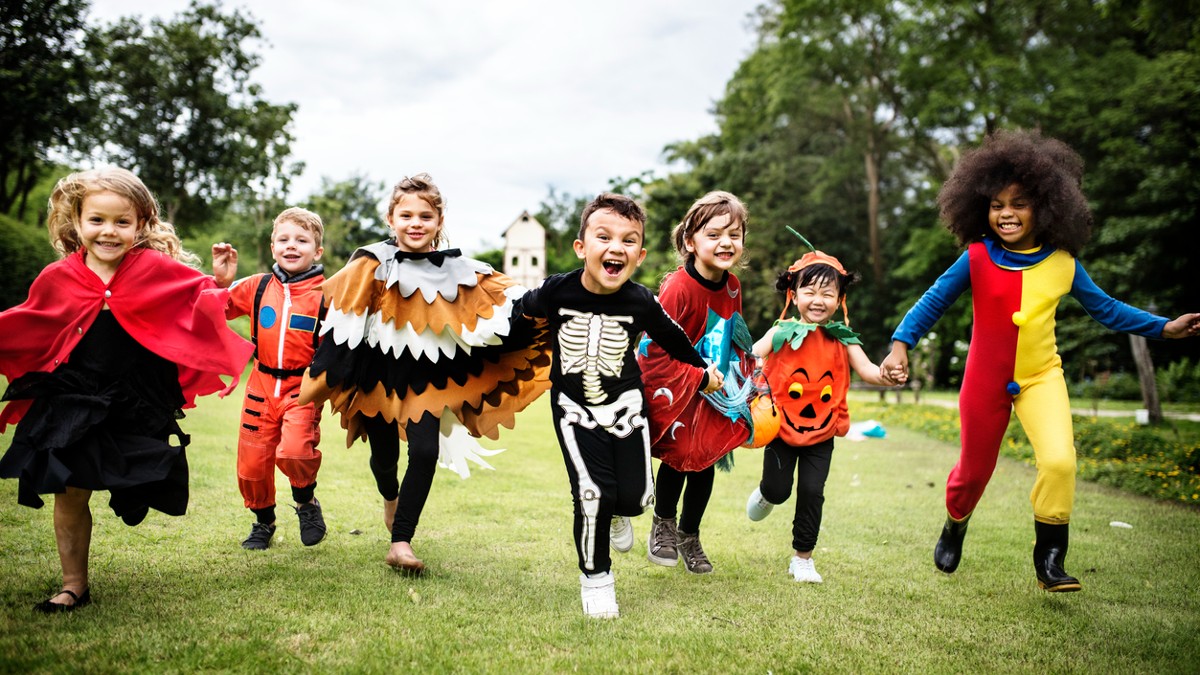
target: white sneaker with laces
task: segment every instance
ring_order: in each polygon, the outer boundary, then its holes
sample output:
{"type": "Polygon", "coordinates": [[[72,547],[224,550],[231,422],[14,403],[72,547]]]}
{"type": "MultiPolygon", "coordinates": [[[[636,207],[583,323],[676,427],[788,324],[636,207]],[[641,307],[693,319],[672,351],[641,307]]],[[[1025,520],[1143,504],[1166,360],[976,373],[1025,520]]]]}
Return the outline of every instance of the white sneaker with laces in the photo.
{"type": "Polygon", "coordinates": [[[612,572],[607,572],[595,578],[591,578],[584,574],[580,575],[582,608],[585,616],[591,618],[609,619],[619,617],[619,610],[615,595],[615,580],[612,572]]]}
{"type": "Polygon", "coordinates": [[[788,570],[796,582],[816,583],[818,584],[823,582],[822,576],[815,570],[815,566],[811,558],[802,558],[798,556],[792,556],[788,570]]]}
{"type": "Polygon", "coordinates": [[[620,516],[614,516],[611,521],[610,528],[610,543],[613,549],[619,552],[628,552],[633,547],[634,541],[634,535],[632,525],[628,517],[620,516]]]}
{"type": "Polygon", "coordinates": [[[759,487],[756,487],[749,497],[746,508],[748,518],[752,521],[760,521],[770,514],[774,505],[763,497],[759,487]]]}

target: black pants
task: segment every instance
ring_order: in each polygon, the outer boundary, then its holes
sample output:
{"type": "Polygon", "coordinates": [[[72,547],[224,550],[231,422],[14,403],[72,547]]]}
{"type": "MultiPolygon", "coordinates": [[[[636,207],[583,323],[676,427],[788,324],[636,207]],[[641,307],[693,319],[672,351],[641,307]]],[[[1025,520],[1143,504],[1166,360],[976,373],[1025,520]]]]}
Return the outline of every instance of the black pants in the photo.
{"type": "Polygon", "coordinates": [[[398,481],[399,440],[398,425],[394,422],[387,422],[378,416],[368,419],[365,425],[371,452],[370,465],[380,495],[386,500],[399,499],[392,531],[392,542],[411,542],[431,488],[439,454],[439,419],[428,412],[417,422],[410,422],[406,428],[408,444],[408,461],[402,484],[398,481]]]}
{"type": "Polygon", "coordinates": [[[824,498],[824,487],[830,470],[833,442],[832,438],[812,446],[795,447],[777,439],[765,447],[760,492],[767,501],[777,505],[785,502],[791,492],[794,471],[796,475],[796,502],[792,533],[794,550],[800,552],[810,552],[815,548],[821,523],[824,498]]]}
{"type": "Polygon", "coordinates": [[[580,570],[588,574],[607,572],[611,567],[609,527],[613,515],[638,516],[654,501],[649,448],[649,436],[644,403],[640,390],[632,390],[616,402],[602,406],[583,406],[556,392],[552,408],[555,426],[571,486],[574,508],[574,535],[580,570]]]}
{"type": "Polygon", "coordinates": [[[655,487],[655,513],[659,518],[675,519],[677,506],[682,494],[683,500],[678,526],[679,530],[689,534],[699,534],[700,524],[710,499],[713,488],[715,475],[715,466],[696,472],[683,472],[674,469],[664,463],[660,463],[655,487]]]}

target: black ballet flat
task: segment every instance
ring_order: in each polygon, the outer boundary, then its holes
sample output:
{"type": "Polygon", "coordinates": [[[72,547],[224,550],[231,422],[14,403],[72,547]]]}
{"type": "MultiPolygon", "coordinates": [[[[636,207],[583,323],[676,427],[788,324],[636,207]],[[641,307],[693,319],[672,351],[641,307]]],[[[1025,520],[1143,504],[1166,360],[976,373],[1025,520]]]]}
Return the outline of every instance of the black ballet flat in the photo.
{"type": "Polygon", "coordinates": [[[34,606],[34,611],[49,614],[64,612],[69,612],[81,607],[88,605],[91,601],[90,594],[90,588],[85,590],[82,595],[78,595],[72,591],[64,588],[60,591],[50,598],[34,606]],[[74,599],[74,604],[69,605],[56,603],[52,603],[51,600],[58,595],[65,593],[74,599]]]}

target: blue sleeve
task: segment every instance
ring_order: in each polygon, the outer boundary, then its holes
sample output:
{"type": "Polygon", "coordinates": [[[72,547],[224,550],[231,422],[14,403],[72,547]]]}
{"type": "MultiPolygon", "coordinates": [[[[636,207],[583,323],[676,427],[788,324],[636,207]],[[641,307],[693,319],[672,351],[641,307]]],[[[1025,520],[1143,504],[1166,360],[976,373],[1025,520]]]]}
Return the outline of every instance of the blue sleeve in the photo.
{"type": "Polygon", "coordinates": [[[1149,338],[1161,338],[1167,319],[1134,307],[1110,297],[1092,281],[1080,262],[1076,260],[1075,274],[1069,294],[1077,300],[1091,317],[1110,330],[1134,334],[1149,338]]]}
{"type": "Polygon", "coordinates": [[[968,252],[964,251],[960,257],[946,270],[910,309],[892,336],[892,340],[903,342],[911,347],[915,346],[920,339],[970,285],[970,266],[968,252]]]}

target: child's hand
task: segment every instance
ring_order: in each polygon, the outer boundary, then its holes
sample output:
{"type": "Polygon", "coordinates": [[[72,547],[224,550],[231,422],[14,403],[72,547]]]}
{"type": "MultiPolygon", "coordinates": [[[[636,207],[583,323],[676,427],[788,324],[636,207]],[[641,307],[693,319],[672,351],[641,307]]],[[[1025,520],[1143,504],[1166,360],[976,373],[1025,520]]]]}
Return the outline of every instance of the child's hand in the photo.
{"type": "Polygon", "coordinates": [[[720,389],[723,385],[723,377],[715,364],[708,367],[707,371],[708,375],[708,381],[707,385],[703,391],[703,393],[708,394],[712,393],[720,389]]]}
{"type": "Polygon", "coordinates": [[[1162,333],[1162,337],[1175,339],[1179,338],[1192,337],[1200,335],[1200,313],[1190,313],[1181,316],[1165,324],[1162,333]]]}
{"type": "Polygon", "coordinates": [[[212,262],[213,274],[219,288],[226,288],[233,283],[237,273],[238,252],[231,244],[222,242],[212,245],[212,262]]]}
{"type": "Polygon", "coordinates": [[[899,383],[906,382],[908,375],[908,347],[904,342],[894,341],[892,349],[888,355],[882,362],[880,366],[881,376],[899,383]]]}

